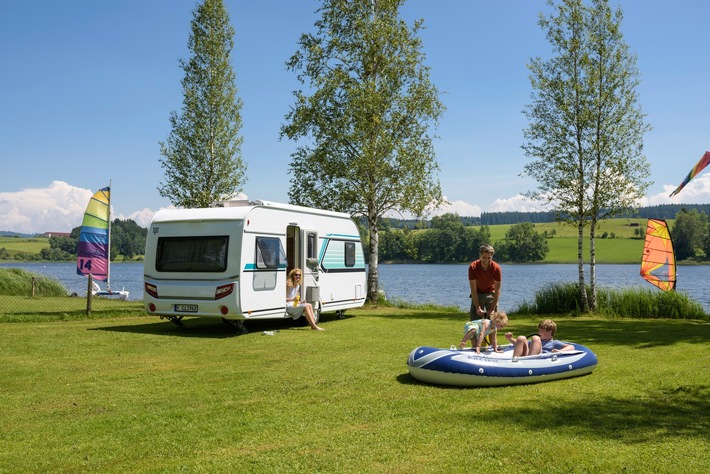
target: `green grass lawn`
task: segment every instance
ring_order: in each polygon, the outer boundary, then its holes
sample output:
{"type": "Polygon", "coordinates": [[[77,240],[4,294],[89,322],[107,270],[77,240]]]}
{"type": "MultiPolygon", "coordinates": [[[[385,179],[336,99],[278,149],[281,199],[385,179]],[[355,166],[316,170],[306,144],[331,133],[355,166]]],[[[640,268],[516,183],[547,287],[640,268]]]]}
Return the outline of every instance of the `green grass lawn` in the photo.
{"type": "MultiPolygon", "coordinates": [[[[639,239],[617,238],[613,239],[595,239],[596,263],[632,264],[640,264],[643,253],[644,241],[639,239]]],[[[577,238],[565,237],[556,237],[547,240],[550,250],[546,256],[542,263],[577,263],[577,254],[578,242],[577,238]]],[[[589,258],[589,241],[585,239],[583,247],[583,253],[585,264],[588,264],[589,258]]]]}
{"type": "MultiPolygon", "coordinates": [[[[710,323],[674,320],[605,320],[590,318],[556,318],[559,338],[582,343],[596,352],[600,366],[589,376],[533,385],[468,389],[426,385],[413,380],[407,372],[406,357],[418,344],[446,347],[459,341],[466,314],[441,310],[371,308],[348,312],[345,320],[324,315],[322,333],[280,322],[250,322],[250,334],[239,336],[223,323],[188,318],[184,331],[166,321],[146,316],[30,323],[0,322],[0,420],[0,472],[234,472],[433,473],[477,471],[512,472],[679,472],[702,473],[710,471],[708,432],[710,407],[710,323]],[[275,336],[261,335],[265,329],[280,330],[275,336]]],[[[512,318],[508,328],[516,334],[531,332],[540,318],[512,318]]]]}

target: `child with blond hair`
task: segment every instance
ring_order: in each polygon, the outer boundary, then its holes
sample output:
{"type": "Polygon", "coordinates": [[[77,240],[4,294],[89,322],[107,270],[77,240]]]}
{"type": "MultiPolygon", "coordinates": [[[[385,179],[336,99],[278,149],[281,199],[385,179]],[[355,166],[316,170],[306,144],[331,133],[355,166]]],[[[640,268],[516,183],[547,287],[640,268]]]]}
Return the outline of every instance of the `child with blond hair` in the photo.
{"type": "Polygon", "coordinates": [[[498,349],[497,340],[497,331],[506,326],[508,322],[508,318],[506,313],[499,311],[495,311],[491,314],[490,319],[482,319],[466,322],[464,326],[464,335],[462,340],[458,346],[460,350],[464,348],[469,339],[474,350],[479,354],[481,345],[486,336],[491,335],[491,343],[495,352],[503,352],[498,349]]]}

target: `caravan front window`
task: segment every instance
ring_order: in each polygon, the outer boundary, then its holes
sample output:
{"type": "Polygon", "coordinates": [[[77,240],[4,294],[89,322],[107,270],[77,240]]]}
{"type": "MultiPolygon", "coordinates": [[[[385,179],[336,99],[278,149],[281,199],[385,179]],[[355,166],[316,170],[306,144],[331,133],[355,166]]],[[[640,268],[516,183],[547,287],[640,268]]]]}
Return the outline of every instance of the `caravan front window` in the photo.
{"type": "Polygon", "coordinates": [[[155,266],[157,271],[162,272],[224,272],[227,268],[227,259],[229,236],[205,236],[201,237],[160,237],[158,240],[155,266]]]}

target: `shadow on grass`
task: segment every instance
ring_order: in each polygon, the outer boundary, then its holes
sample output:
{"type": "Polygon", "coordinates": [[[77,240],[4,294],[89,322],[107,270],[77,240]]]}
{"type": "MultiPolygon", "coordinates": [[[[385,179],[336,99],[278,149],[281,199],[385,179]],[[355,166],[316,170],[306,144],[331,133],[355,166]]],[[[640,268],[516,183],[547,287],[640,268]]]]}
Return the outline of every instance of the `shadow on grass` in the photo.
{"type": "Polygon", "coordinates": [[[558,329],[554,338],[576,342],[592,347],[595,343],[607,345],[620,345],[629,346],[641,349],[672,345],[678,342],[705,344],[710,337],[710,324],[701,321],[660,319],[656,320],[621,320],[558,318],[558,329]]]}
{"type": "MultiPolygon", "coordinates": [[[[640,348],[650,348],[675,344],[676,342],[697,343],[706,343],[710,338],[710,323],[696,320],[662,319],[600,319],[551,316],[558,326],[555,338],[565,341],[570,341],[593,347],[594,343],[607,345],[615,344],[640,348]]],[[[467,314],[447,313],[417,310],[417,311],[401,311],[391,314],[364,314],[370,317],[404,320],[423,319],[432,319],[442,321],[457,321],[462,324],[469,319],[467,314]]],[[[548,315],[535,318],[528,316],[518,318],[514,315],[509,318],[509,326],[498,333],[503,334],[509,330],[516,334],[531,334],[537,331],[537,321],[547,319],[548,315]]]]}
{"type": "MultiPolygon", "coordinates": [[[[146,316],[151,319],[152,323],[101,327],[88,329],[104,331],[194,338],[229,338],[239,336],[243,334],[234,326],[218,319],[198,318],[186,318],[182,320],[184,327],[179,327],[173,323],[158,317],[146,316]]],[[[260,333],[264,331],[278,331],[308,329],[307,324],[303,318],[295,320],[289,319],[251,320],[244,323],[248,333],[260,333]]],[[[347,314],[342,318],[334,314],[329,313],[321,315],[320,323],[326,323],[348,318],[347,314]]]]}
{"type": "Polygon", "coordinates": [[[460,321],[464,321],[468,320],[469,312],[460,312],[433,308],[431,309],[395,309],[384,307],[363,308],[363,315],[375,318],[382,318],[400,320],[425,319],[460,321]]]}
{"type": "Polygon", "coordinates": [[[542,426],[552,430],[570,428],[578,434],[589,438],[612,439],[627,443],[641,443],[656,440],[660,437],[672,438],[702,437],[707,435],[708,425],[706,414],[710,412],[710,385],[686,386],[680,385],[672,388],[660,388],[653,392],[645,392],[635,397],[620,398],[612,396],[596,397],[577,403],[572,403],[553,400],[535,407],[488,411],[484,417],[495,423],[504,417],[509,424],[522,426],[530,430],[538,430],[542,426]]]}
{"type": "MultiPolygon", "coordinates": [[[[483,416],[478,415],[478,422],[485,423],[487,419],[492,426],[504,419],[509,425],[521,426],[532,431],[537,431],[542,427],[553,430],[568,428],[574,430],[578,435],[590,438],[612,439],[629,443],[641,443],[655,440],[661,437],[705,437],[709,428],[706,414],[710,412],[710,385],[680,385],[673,387],[661,387],[652,392],[645,392],[634,397],[595,396],[578,403],[551,399],[546,403],[524,408],[486,411],[483,416]]],[[[397,376],[397,381],[404,385],[425,385],[447,390],[487,390],[501,387],[473,387],[439,386],[419,382],[406,372],[397,376]]],[[[454,418],[458,420],[468,418],[471,413],[457,413],[454,418]]],[[[527,385],[521,385],[514,388],[524,390],[527,385]]]]}

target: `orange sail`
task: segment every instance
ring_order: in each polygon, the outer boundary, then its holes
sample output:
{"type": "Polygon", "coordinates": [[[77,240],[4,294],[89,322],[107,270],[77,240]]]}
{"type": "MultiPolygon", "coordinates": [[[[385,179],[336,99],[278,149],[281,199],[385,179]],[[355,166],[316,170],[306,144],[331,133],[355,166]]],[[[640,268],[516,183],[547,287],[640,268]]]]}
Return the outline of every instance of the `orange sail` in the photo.
{"type": "Polygon", "coordinates": [[[672,241],[668,227],[664,220],[653,219],[649,219],[646,234],[640,273],[643,278],[651,284],[656,286],[664,291],[675,290],[676,282],[676,264],[674,250],[672,241]]]}

